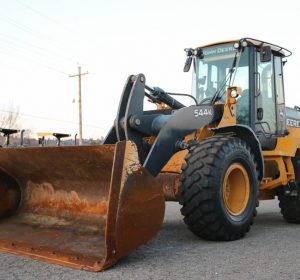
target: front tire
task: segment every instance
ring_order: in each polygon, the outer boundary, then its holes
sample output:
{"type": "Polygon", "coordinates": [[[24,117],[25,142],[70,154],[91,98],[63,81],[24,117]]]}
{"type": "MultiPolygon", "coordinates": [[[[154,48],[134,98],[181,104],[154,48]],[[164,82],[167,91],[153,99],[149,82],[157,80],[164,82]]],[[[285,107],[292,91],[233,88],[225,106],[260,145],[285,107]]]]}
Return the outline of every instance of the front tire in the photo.
{"type": "Polygon", "coordinates": [[[225,136],[215,136],[199,142],[190,149],[185,159],[186,163],[182,167],[182,174],[180,178],[181,183],[180,190],[181,195],[179,201],[182,206],[181,212],[184,217],[184,221],[192,232],[198,236],[211,240],[235,240],[243,237],[253,223],[253,219],[256,215],[256,208],[258,205],[258,173],[253,154],[247,144],[237,137],[225,136]]]}

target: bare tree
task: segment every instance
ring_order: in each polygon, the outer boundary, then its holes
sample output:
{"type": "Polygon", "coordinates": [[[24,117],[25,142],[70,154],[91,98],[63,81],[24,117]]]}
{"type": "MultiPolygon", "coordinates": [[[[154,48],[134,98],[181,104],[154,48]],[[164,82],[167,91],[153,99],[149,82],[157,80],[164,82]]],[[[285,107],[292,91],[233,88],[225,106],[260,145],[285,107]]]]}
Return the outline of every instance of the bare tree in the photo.
{"type": "MultiPolygon", "coordinates": [[[[9,107],[9,109],[4,108],[0,108],[0,128],[14,129],[18,129],[19,125],[18,126],[19,116],[19,108],[15,107],[12,103],[9,107]]],[[[0,137],[0,145],[3,145],[5,141],[4,137],[0,137]]]]}
{"type": "Polygon", "coordinates": [[[4,109],[0,110],[0,127],[3,128],[16,128],[18,125],[19,113],[19,109],[14,107],[15,106],[11,105],[9,110],[4,109]]]}

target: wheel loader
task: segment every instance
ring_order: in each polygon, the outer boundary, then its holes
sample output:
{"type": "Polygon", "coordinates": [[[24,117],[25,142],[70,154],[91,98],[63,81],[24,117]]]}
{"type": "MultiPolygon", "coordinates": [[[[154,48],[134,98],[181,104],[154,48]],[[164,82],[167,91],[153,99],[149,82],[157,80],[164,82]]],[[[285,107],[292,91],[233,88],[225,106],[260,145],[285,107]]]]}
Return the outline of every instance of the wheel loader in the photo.
{"type": "Polygon", "coordinates": [[[300,107],[290,108],[285,107],[283,76],[283,66],[291,52],[281,46],[250,38],[221,42],[185,50],[187,56],[184,71],[192,70],[192,94],[182,94],[191,100],[188,107],[175,98],[178,94],[167,93],[160,88],[147,85],[143,74],[129,76],[123,90],[114,124],[108,134],[103,145],[84,146],[0,148],[0,250],[53,263],[86,270],[99,271],[111,266],[134,249],[155,237],[162,224],[166,199],[180,202],[185,224],[196,235],[204,239],[229,241],[241,238],[249,231],[257,212],[258,200],[279,198],[282,215],[287,222],[300,223],[300,107]],[[145,99],[155,104],[155,110],[145,110],[144,105],[145,99]]]}

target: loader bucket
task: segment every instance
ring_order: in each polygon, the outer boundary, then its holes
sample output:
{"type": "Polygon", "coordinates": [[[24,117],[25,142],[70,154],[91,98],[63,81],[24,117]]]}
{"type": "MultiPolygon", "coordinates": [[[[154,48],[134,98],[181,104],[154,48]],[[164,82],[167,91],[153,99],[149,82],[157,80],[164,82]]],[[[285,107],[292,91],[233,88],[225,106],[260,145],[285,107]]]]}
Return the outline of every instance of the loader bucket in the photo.
{"type": "Polygon", "coordinates": [[[163,221],[164,211],[164,198],[162,188],[146,170],[139,163],[136,147],[131,141],[123,141],[113,145],[59,147],[0,148],[0,251],[16,254],[76,268],[94,271],[99,271],[112,265],[121,257],[127,255],[130,251],[152,239],[158,231],[163,221]]]}

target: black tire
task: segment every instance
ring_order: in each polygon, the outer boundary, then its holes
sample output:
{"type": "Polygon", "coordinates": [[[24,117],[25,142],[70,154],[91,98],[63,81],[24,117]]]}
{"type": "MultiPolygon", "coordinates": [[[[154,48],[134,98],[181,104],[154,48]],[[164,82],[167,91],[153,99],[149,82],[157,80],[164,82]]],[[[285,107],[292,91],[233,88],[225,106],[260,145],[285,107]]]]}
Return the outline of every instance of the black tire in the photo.
{"type": "MultiPolygon", "coordinates": [[[[281,210],[281,213],[286,221],[290,223],[300,224],[300,199],[299,195],[297,196],[286,196],[284,193],[284,187],[280,187],[280,188],[277,193],[279,202],[279,206],[281,210]]],[[[298,189],[299,191],[299,186],[298,189]]]]}
{"type": "MultiPolygon", "coordinates": [[[[258,205],[258,173],[254,157],[250,149],[245,142],[238,138],[229,136],[215,136],[201,141],[191,147],[185,159],[186,163],[182,167],[182,173],[180,179],[181,183],[180,190],[181,195],[179,201],[182,206],[181,212],[184,217],[184,221],[191,231],[196,235],[209,240],[222,240],[226,241],[239,239],[245,235],[249,230],[257,213],[256,208],[258,205]],[[224,176],[235,163],[244,168],[249,183],[247,184],[249,197],[247,196],[245,200],[245,208],[237,215],[232,215],[226,206],[223,190],[224,176]]],[[[225,186],[230,183],[229,179],[225,186]]],[[[239,186],[237,190],[239,193],[239,186]]]]}

